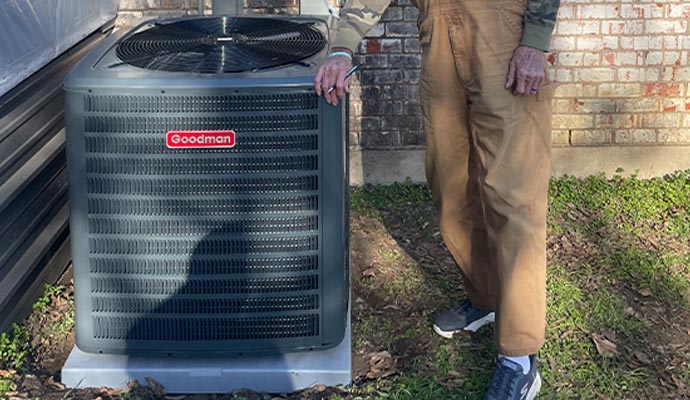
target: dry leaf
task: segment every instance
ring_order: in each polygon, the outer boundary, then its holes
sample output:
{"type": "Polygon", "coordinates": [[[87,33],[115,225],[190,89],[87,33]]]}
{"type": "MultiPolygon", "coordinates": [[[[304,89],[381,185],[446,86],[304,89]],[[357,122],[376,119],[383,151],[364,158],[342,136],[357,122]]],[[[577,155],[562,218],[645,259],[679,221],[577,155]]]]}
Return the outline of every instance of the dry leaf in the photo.
{"type": "Polygon", "coordinates": [[[674,356],[670,362],[670,366],[671,365],[674,367],[676,367],[682,364],[683,363],[683,359],[679,357],[675,356],[674,356]]]}
{"type": "Polygon", "coordinates": [[[642,289],[638,290],[638,294],[639,294],[644,297],[648,297],[652,295],[652,293],[650,289],[646,288],[644,289],[642,289]]]}
{"type": "Polygon", "coordinates": [[[674,374],[670,374],[671,378],[673,382],[676,386],[679,389],[683,390],[686,386],[686,385],[681,378],[678,377],[674,374]]]}
{"type": "Polygon", "coordinates": [[[684,343],[672,343],[671,346],[675,349],[679,351],[680,351],[687,347],[688,345],[684,343]]]}
{"type": "Polygon", "coordinates": [[[611,341],[601,336],[593,333],[592,338],[595,344],[597,350],[599,354],[605,357],[612,357],[618,354],[617,345],[611,341]]]}
{"type": "Polygon", "coordinates": [[[165,397],[166,393],[166,391],[165,387],[152,378],[148,377],[145,378],[149,387],[153,393],[156,397],[161,398],[165,397]]]}
{"type": "Polygon", "coordinates": [[[362,276],[365,277],[372,277],[376,276],[376,274],[377,268],[368,268],[362,272],[362,276]]]}
{"type": "Polygon", "coordinates": [[[639,351],[635,351],[634,354],[635,358],[643,365],[650,365],[652,362],[649,356],[639,351]]]}
{"type": "Polygon", "coordinates": [[[59,382],[55,382],[52,376],[51,376],[45,381],[45,385],[50,387],[54,389],[55,390],[61,391],[66,390],[66,386],[59,382]]]}
{"type": "Polygon", "coordinates": [[[588,289],[594,290],[599,289],[599,285],[596,281],[592,280],[591,280],[586,283],[585,287],[588,289]]]}
{"type": "Polygon", "coordinates": [[[36,376],[31,374],[28,374],[24,376],[21,386],[22,389],[26,391],[40,391],[44,389],[42,384],[36,376]]]}
{"type": "Polygon", "coordinates": [[[0,370],[0,377],[5,378],[9,378],[13,376],[13,373],[9,372],[11,371],[4,370],[0,370]]]}
{"type": "Polygon", "coordinates": [[[319,384],[312,387],[318,392],[324,392],[327,388],[327,386],[323,384],[319,384]]]}
{"type": "Polygon", "coordinates": [[[136,380],[131,380],[133,381],[129,381],[125,386],[123,390],[124,393],[128,393],[132,392],[137,389],[142,387],[140,383],[136,380]]]}
{"type": "Polygon", "coordinates": [[[119,396],[122,392],[122,390],[118,388],[107,388],[103,387],[105,388],[101,388],[101,391],[112,397],[117,396],[119,396]]]}
{"type": "Polygon", "coordinates": [[[614,330],[608,329],[603,332],[603,337],[615,343],[617,340],[616,334],[614,330]]]}
{"type": "Polygon", "coordinates": [[[396,364],[395,360],[388,351],[384,351],[376,353],[371,353],[367,356],[370,370],[367,374],[367,378],[372,379],[386,377],[392,375],[397,372],[395,364],[396,364]]]}
{"type": "Polygon", "coordinates": [[[448,370],[448,375],[454,378],[465,378],[467,375],[461,372],[450,370],[449,372],[448,370]]]}

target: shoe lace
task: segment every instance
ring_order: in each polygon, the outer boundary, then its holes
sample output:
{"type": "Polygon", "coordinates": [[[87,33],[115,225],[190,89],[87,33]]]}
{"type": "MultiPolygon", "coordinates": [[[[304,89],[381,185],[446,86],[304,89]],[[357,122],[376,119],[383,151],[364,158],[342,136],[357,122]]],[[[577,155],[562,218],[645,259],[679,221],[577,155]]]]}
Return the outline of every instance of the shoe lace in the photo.
{"type": "Polygon", "coordinates": [[[512,398],[516,385],[518,381],[517,377],[520,372],[504,366],[500,364],[494,375],[490,385],[489,392],[492,396],[498,399],[508,399],[512,398]]]}

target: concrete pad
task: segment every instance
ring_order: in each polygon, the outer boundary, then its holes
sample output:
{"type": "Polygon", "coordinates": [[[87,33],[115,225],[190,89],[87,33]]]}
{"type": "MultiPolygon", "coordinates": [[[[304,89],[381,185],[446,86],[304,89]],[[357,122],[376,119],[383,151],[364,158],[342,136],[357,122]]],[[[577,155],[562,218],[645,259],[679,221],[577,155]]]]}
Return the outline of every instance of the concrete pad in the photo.
{"type": "Polygon", "coordinates": [[[352,379],[351,372],[351,328],[349,320],[344,340],[336,347],[328,350],[282,354],[270,356],[239,357],[211,359],[181,358],[156,358],[85,353],[75,347],[62,370],[62,383],[71,388],[99,387],[122,388],[130,381],[136,380],[145,385],[147,376],[152,378],[164,386],[169,393],[228,393],[244,388],[260,392],[279,393],[289,393],[319,384],[332,385],[349,385],[352,379]]]}

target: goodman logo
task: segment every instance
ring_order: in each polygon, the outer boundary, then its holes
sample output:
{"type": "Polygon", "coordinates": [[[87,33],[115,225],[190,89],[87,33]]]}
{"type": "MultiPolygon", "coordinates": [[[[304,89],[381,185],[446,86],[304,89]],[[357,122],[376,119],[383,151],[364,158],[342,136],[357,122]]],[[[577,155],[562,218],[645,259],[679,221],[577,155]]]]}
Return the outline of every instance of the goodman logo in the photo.
{"type": "Polygon", "coordinates": [[[235,146],[235,132],[232,130],[223,130],[221,131],[168,131],[166,135],[166,146],[169,148],[231,148],[235,146]]]}

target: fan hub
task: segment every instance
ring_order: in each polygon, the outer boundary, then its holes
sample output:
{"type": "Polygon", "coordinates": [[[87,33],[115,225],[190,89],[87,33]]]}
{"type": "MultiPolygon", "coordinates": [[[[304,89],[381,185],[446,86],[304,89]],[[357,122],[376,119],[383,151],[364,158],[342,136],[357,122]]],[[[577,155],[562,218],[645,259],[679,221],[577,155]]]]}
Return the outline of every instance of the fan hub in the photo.
{"type": "Polygon", "coordinates": [[[236,43],[238,44],[242,44],[247,42],[248,38],[246,35],[238,34],[233,34],[235,35],[225,36],[220,36],[215,38],[214,43],[214,44],[218,44],[223,45],[236,43]]]}

